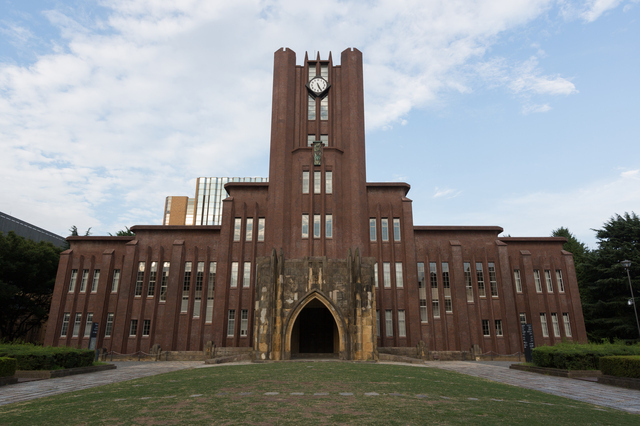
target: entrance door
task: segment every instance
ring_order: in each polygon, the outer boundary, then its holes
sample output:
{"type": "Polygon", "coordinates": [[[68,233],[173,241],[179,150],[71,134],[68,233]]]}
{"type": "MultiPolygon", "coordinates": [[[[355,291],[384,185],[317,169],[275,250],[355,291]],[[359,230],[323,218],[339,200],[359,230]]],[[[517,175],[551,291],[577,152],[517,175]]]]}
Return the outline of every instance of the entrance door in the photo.
{"type": "Polygon", "coordinates": [[[292,331],[291,342],[291,351],[292,355],[317,354],[329,354],[338,353],[339,344],[338,339],[338,329],[332,314],[321,302],[316,299],[308,304],[300,313],[297,318],[292,331]]]}

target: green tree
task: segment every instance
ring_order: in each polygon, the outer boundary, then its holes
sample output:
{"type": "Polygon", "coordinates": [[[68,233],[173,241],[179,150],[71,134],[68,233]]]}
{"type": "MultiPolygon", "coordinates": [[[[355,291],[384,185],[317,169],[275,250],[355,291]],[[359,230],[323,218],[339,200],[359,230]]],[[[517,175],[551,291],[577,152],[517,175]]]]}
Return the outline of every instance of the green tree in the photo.
{"type": "Polygon", "coordinates": [[[18,236],[14,232],[10,232],[6,235],[0,233],[0,335],[5,339],[10,341],[23,338],[33,329],[41,325],[47,319],[61,250],[49,242],[37,242],[18,236]]]}
{"type": "MultiPolygon", "coordinates": [[[[582,296],[586,328],[590,340],[638,339],[638,334],[633,307],[628,304],[631,295],[626,273],[620,262],[627,259],[632,261],[630,272],[635,296],[640,295],[640,218],[633,212],[621,216],[617,214],[604,224],[602,229],[596,230],[598,248],[585,256],[583,266],[584,292],[582,296]]],[[[635,299],[640,303],[640,298],[635,299]]]]}
{"type": "MultiPolygon", "coordinates": [[[[70,234],[70,236],[79,236],[77,226],[73,225],[69,230],[70,234]]],[[[90,236],[91,234],[91,227],[89,227],[85,233],[84,236],[90,236]]]]}
{"type": "Polygon", "coordinates": [[[130,228],[125,226],[125,230],[121,230],[117,231],[115,235],[109,233],[110,236],[135,236],[135,234],[130,228]]]}

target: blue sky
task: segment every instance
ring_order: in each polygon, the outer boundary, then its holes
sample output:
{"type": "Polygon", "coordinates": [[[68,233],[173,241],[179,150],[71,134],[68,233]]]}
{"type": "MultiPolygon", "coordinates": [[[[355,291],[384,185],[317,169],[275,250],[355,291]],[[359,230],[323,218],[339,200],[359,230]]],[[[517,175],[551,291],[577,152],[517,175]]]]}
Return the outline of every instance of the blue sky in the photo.
{"type": "Polygon", "coordinates": [[[0,0],[0,210],[64,236],[73,224],[100,236],[136,224],[160,224],[166,195],[193,195],[197,176],[267,176],[273,52],[283,46],[295,50],[300,64],[306,51],[326,58],[331,50],[336,63],[345,47],[356,47],[364,53],[367,142],[368,181],[408,181],[416,225],[499,225],[511,236],[546,236],[562,225],[595,248],[595,231],[615,213],[640,212],[640,4],[638,0],[475,0],[349,1],[239,0],[231,2],[188,0],[18,1],[0,0]]]}

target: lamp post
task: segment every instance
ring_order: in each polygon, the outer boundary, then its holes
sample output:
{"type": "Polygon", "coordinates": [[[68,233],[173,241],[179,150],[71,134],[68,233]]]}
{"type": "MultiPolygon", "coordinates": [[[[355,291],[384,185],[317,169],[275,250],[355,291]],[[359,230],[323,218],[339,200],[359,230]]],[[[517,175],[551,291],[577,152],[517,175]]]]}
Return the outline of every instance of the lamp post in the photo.
{"type": "Polygon", "coordinates": [[[632,262],[628,260],[624,260],[619,263],[625,268],[625,269],[627,273],[629,285],[630,285],[631,296],[631,300],[633,304],[636,321],[638,329],[639,336],[640,338],[640,321],[638,320],[638,316],[637,309],[634,296],[633,291],[629,270],[632,262]]]}

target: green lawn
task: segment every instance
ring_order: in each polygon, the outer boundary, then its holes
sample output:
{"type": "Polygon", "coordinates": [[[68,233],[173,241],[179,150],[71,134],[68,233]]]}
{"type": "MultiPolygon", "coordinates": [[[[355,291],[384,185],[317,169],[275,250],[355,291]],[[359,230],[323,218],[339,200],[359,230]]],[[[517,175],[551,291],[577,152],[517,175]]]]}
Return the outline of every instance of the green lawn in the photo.
{"type": "Polygon", "coordinates": [[[523,389],[437,369],[406,366],[337,362],[282,362],[264,364],[230,365],[179,371],[6,406],[0,407],[0,424],[222,424],[298,424],[302,423],[401,424],[626,424],[640,425],[640,416],[587,404],[530,390],[523,389]]]}

